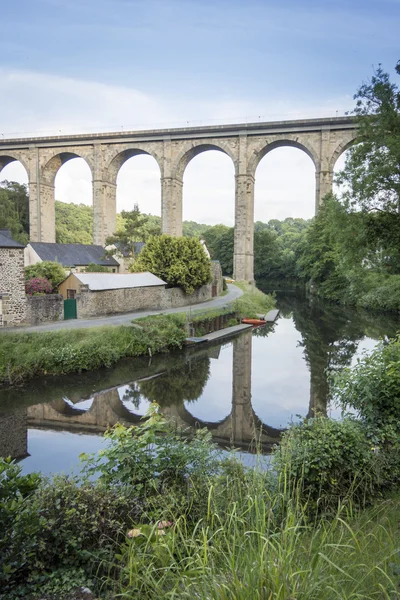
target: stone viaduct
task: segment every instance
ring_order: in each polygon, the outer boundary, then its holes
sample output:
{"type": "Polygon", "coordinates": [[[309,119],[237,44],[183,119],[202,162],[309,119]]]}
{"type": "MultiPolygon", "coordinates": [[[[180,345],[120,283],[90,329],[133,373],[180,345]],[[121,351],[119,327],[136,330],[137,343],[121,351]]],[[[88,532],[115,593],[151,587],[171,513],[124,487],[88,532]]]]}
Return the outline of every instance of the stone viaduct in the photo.
{"type": "Polygon", "coordinates": [[[356,127],[353,117],[317,119],[157,130],[0,140],[0,170],[9,163],[16,160],[21,162],[28,174],[30,195],[30,241],[55,242],[55,217],[54,184],[57,172],[64,163],[73,158],[80,157],[86,161],[92,173],[94,223],[94,243],[103,245],[107,236],[114,234],[116,219],[116,186],[119,169],[127,159],[139,154],[147,154],[154,157],[160,168],[162,231],[171,235],[182,236],[182,193],[184,172],[191,159],[204,151],[217,150],[227,154],[232,160],[235,171],[235,224],[234,277],[239,280],[253,281],[254,183],[257,166],[266,154],[277,147],[290,146],[303,150],[315,164],[316,184],[315,210],[332,187],[333,169],[338,157],[355,141],[356,127]]]}

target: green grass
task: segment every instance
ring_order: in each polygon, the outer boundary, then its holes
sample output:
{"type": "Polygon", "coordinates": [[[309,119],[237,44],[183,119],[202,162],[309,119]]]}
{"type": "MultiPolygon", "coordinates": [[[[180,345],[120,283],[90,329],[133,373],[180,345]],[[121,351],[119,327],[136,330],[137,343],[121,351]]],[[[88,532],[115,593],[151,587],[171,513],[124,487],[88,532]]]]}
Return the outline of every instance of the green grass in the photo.
{"type": "MultiPolygon", "coordinates": [[[[14,385],[41,375],[55,375],[94,370],[103,367],[110,367],[124,357],[132,357],[163,352],[182,347],[186,334],[185,327],[186,315],[184,311],[178,313],[141,318],[133,322],[141,327],[123,326],[107,326],[82,329],[61,330],[52,332],[18,333],[1,333],[0,338],[0,385],[14,385]]],[[[253,316],[257,313],[266,312],[273,306],[273,298],[247,284],[237,284],[245,292],[238,300],[220,309],[194,311],[190,316],[190,320],[194,323],[213,318],[236,310],[239,316],[253,316]]]]}
{"type": "Polygon", "coordinates": [[[222,600],[392,600],[400,597],[400,545],[398,531],[398,519],[400,508],[400,496],[382,502],[357,515],[351,515],[351,508],[339,509],[335,517],[330,520],[307,523],[304,507],[293,498],[286,503],[286,510],[282,513],[282,497],[267,491],[261,478],[255,474],[254,479],[246,489],[231,477],[223,506],[220,498],[215,497],[218,492],[210,488],[208,514],[193,527],[178,517],[175,526],[155,541],[141,540],[144,545],[138,545],[136,540],[129,540],[121,550],[123,565],[115,591],[128,599],[139,598],[222,600]],[[219,510],[213,510],[213,505],[219,506],[219,510]]]}
{"type": "Polygon", "coordinates": [[[265,314],[275,306],[275,302],[273,296],[265,294],[254,286],[244,282],[237,282],[234,284],[243,291],[243,295],[234,302],[241,318],[245,317],[254,318],[259,314],[265,314]]]}
{"type": "Polygon", "coordinates": [[[166,351],[181,347],[185,336],[180,317],[176,315],[161,315],[156,321],[144,323],[141,327],[110,326],[37,333],[5,333],[0,336],[0,383],[12,385],[40,375],[54,375],[85,371],[111,366],[123,357],[132,357],[166,351]]]}

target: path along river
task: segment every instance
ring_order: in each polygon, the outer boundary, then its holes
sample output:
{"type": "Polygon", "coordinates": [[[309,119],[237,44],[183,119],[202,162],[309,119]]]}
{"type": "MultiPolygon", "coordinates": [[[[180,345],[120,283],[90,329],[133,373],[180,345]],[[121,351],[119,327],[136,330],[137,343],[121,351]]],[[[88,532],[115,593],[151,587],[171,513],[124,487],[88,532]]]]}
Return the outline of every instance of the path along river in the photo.
{"type": "Polygon", "coordinates": [[[355,362],[362,352],[370,350],[383,338],[394,336],[400,328],[400,319],[396,316],[347,309],[285,291],[277,295],[277,306],[280,310],[280,316],[275,325],[247,332],[225,343],[190,349],[174,354],[156,356],[151,359],[124,360],[113,368],[79,375],[33,380],[26,388],[0,392],[0,456],[10,456],[20,460],[24,473],[38,470],[47,474],[78,469],[80,452],[94,452],[102,446],[102,434],[108,426],[120,422],[128,425],[138,423],[152,401],[157,401],[166,417],[173,419],[186,428],[208,427],[217,443],[222,447],[234,446],[241,450],[244,462],[251,463],[256,437],[266,455],[279,440],[280,432],[292,421],[318,410],[336,418],[341,415],[338,409],[327,405],[327,369],[337,369],[355,362]]]}

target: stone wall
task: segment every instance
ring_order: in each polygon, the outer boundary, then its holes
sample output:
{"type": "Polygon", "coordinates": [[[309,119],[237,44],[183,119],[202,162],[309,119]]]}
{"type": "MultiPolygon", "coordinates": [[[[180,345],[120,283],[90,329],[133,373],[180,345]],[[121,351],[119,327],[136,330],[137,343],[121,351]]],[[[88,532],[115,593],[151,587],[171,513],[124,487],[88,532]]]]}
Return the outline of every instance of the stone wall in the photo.
{"type": "Polygon", "coordinates": [[[23,248],[5,248],[0,248],[0,292],[2,307],[2,316],[0,313],[0,326],[14,326],[20,324],[25,320],[26,306],[25,285],[24,278],[24,252],[23,248]]]}
{"type": "Polygon", "coordinates": [[[25,322],[30,325],[36,325],[41,323],[62,320],[64,319],[64,300],[62,296],[58,294],[47,294],[49,295],[33,296],[27,296],[27,306],[25,322]]]}
{"type": "Polygon", "coordinates": [[[27,440],[27,408],[19,408],[10,413],[0,414],[0,457],[10,457],[14,459],[20,459],[28,455],[27,440]]]}
{"type": "Polygon", "coordinates": [[[217,296],[221,294],[223,290],[223,282],[222,271],[221,266],[219,261],[211,261],[212,274],[213,278],[212,284],[215,289],[215,295],[218,295],[217,296]]]}
{"type": "Polygon", "coordinates": [[[201,286],[193,295],[187,295],[179,288],[149,287],[99,291],[89,291],[81,288],[81,293],[76,297],[77,303],[77,314],[79,319],[87,318],[110,314],[133,312],[132,311],[165,309],[182,307],[204,302],[210,299],[212,295],[212,284],[201,286]]]}

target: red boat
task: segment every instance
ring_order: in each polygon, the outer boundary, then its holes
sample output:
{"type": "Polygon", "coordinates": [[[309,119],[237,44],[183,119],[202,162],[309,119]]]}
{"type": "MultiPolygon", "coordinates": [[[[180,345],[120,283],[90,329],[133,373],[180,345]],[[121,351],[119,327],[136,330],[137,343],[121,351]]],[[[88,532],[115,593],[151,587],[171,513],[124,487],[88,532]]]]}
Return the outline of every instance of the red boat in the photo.
{"type": "Polygon", "coordinates": [[[257,326],[266,324],[266,320],[264,319],[256,319],[244,318],[240,321],[244,324],[249,324],[257,326]]]}

